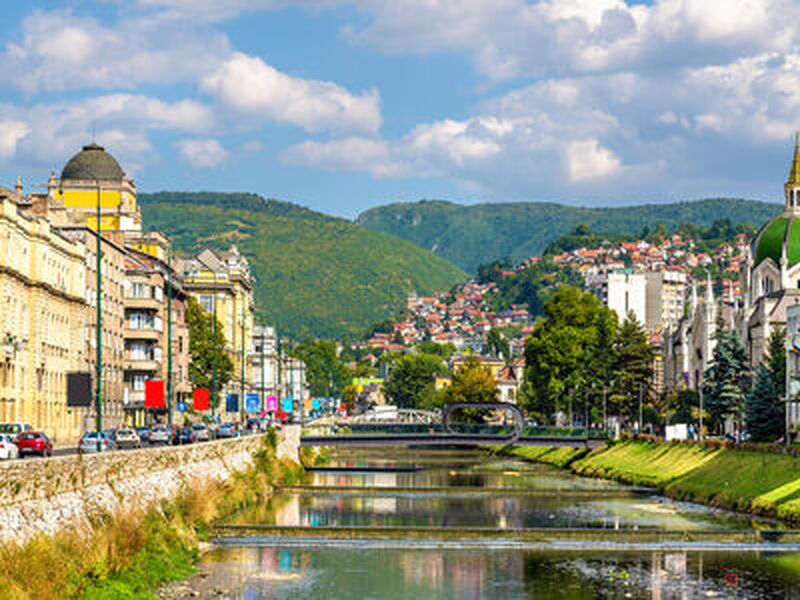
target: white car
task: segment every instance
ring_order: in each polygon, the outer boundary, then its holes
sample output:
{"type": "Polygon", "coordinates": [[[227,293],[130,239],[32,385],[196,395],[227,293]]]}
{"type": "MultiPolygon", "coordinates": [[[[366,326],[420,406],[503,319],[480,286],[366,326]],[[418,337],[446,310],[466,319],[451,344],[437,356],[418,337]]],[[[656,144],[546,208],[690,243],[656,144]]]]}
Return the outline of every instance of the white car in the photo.
{"type": "Polygon", "coordinates": [[[19,454],[18,449],[10,434],[0,434],[0,459],[6,460],[18,458],[19,454]]]}
{"type": "Polygon", "coordinates": [[[32,426],[26,423],[20,422],[5,422],[0,424],[0,434],[10,434],[13,441],[17,435],[24,432],[29,432],[33,431],[32,426]]]}
{"type": "Polygon", "coordinates": [[[211,433],[208,427],[203,423],[194,423],[192,426],[197,441],[209,441],[211,438],[211,433]]]}

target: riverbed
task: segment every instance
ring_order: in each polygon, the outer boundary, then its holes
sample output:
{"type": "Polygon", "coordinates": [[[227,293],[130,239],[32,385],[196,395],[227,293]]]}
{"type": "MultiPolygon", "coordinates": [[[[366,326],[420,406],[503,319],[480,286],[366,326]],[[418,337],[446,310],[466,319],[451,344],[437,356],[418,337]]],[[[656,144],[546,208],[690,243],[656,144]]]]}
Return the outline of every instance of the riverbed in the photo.
{"type": "Polygon", "coordinates": [[[337,449],[327,470],[310,473],[304,484],[275,495],[269,503],[243,512],[230,519],[230,525],[292,527],[292,536],[260,535],[257,530],[225,535],[201,561],[199,574],[175,589],[175,596],[248,599],[297,598],[636,598],[800,598],[800,553],[796,547],[766,544],[744,546],[720,542],[696,546],[671,542],[634,545],[618,542],[618,533],[669,530],[729,533],[742,530],[782,528],[780,523],[663,498],[652,491],[601,480],[581,478],[556,468],[490,456],[477,451],[337,449]],[[392,528],[385,539],[304,538],[296,528],[392,528]],[[547,544],[518,543],[505,538],[503,532],[549,528],[554,532],[547,544]],[[592,541],[559,540],[559,532],[593,531],[592,541]],[[409,541],[402,533],[404,528],[425,529],[430,535],[409,541]],[[479,533],[468,541],[442,533],[464,529],[479,533]]]}

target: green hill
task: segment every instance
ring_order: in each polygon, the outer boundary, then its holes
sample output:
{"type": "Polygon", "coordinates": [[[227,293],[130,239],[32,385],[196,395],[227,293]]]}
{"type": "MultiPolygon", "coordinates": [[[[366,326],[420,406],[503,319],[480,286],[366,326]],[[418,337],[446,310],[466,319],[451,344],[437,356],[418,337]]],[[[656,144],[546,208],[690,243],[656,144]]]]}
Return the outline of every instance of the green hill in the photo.
{"type": "Polygon", "coordinates": [[[717,219],[728,219],[735,224],[744,222],[759,226],[780,212],[782,205],[739,199],[705,199],[699,201],[606,208],[581,208],[549,203],[520,203],[460,205],[444,201],[426,201],[392,204],[367,210],[358,217],[357,222],[371,229],[386,232],[411,241],[445,258],[470,273],[474,273],[479,265],[506,256],[518,259],[541,253],[548,243],[573,230],[576,225],[583,223],[589,225],[592,231],[602,233],[636,233],[662,222],[669,231],[681,223],[709,226],[717,219]]]}
{"type": "Polygon", "coordinates": [[[265,321],[279,325],[283,332],[296,338],[356,336],[404,306],[407,294],[415,291],[422,294],[448,289],[467,276],[449,262],[397,237],[363,228],[349,221],[324,215],[290,203],[264,199],[252,194],[160,192],[155,194],[140,194],[139,199],[146,227],[163,231],[172,238],[178,251],[189,253],[206,246],[222,248],[235,244],[250,261],[256,280],[256,300],[266,310],[265,321]]]}

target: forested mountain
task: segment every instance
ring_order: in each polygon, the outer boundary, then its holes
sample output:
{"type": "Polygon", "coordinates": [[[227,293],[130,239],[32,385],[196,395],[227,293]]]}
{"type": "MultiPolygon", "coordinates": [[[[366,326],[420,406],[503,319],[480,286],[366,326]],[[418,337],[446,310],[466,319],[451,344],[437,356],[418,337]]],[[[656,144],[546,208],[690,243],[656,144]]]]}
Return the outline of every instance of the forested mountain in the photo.
{"type": "Polygon", "coordinates": [[[721,198],[666,204],[653,204],[607,208],[583,208],[550,203],[520,203],[461,205],[443,201],[426,201],[390,204],[367,210],[358,217],[357,222],[371,229],[386,232],[411,241],[445,258],[470,273],[474,273],[479,265],[507,256],[516,259],[540,254],[549,243],[575,229],[577,224],[586,224],[596,233],[621,234],[637,234],[647,227],[652,230],[660,222],[670,231],[682,223],[709,226],[715,221],[726,219],[734,224],[747,223],[759,226],[780,212],[782,205],[749,200],[721,198]]]}
{"type": "Polygon", "coordinates": [[[447,261],[409,242],[286,202],[265,199],[253,194],[160,192],[138,195],[146,227],[163,231],[172,238],[178,251],[189,253],[206,246],[226,249],[234,243],[249,260],[256,278],[256,300],[265,310],[264,320],[279,326],[283,332],[296,338],[358,336],[372,324],[404,307],[407,294],[414,292],[424,294],[449,288],[466,277],[462,271],[447,261]]]}

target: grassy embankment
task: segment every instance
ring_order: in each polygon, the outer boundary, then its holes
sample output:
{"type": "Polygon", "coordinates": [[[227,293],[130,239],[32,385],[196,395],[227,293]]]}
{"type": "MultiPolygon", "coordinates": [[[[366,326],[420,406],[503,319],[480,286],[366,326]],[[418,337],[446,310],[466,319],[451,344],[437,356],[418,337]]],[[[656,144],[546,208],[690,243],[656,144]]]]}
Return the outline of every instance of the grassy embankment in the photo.
{"type": "MultiPolygon", "coordinates": [[[[161,583],[184,578],[192,572],[199,555],[199,544],[209,538],[212,524],[247,506],[263,501],[275,485],[293,484],[302,477],[303,469],[288,459],[278,460],[275,455],[276,439],[275,434],[265,437],[265,444],[255,455],[254,464],[247,471],[236,473],[227,480],[189,488],[179,498],[148,510],[106,515],[95,523],[90,534],[67,529],[51,537],[41,535],[22,545],[0,545],[0,590],[4,599],[24,600],[36,598],[82,598],[92,600],[111,598],[154,599],[152,592],[161,583]]],[[[314,459],[305,456],[308,465],[314,459]]]]}
{"type": "Polygon", "coordinates": [[[670,497],[731,509],[778,517],[796,523],[800,523],[800,463],[796,457],[772,451],[743,450],[694,444],[641,441],[623,441],[589,452],[583,449],[561,448],[514,448],[510,453],[521,458],[569,468],[578,474],[617,480],[635,485],[655,487],[670,497]]]}

